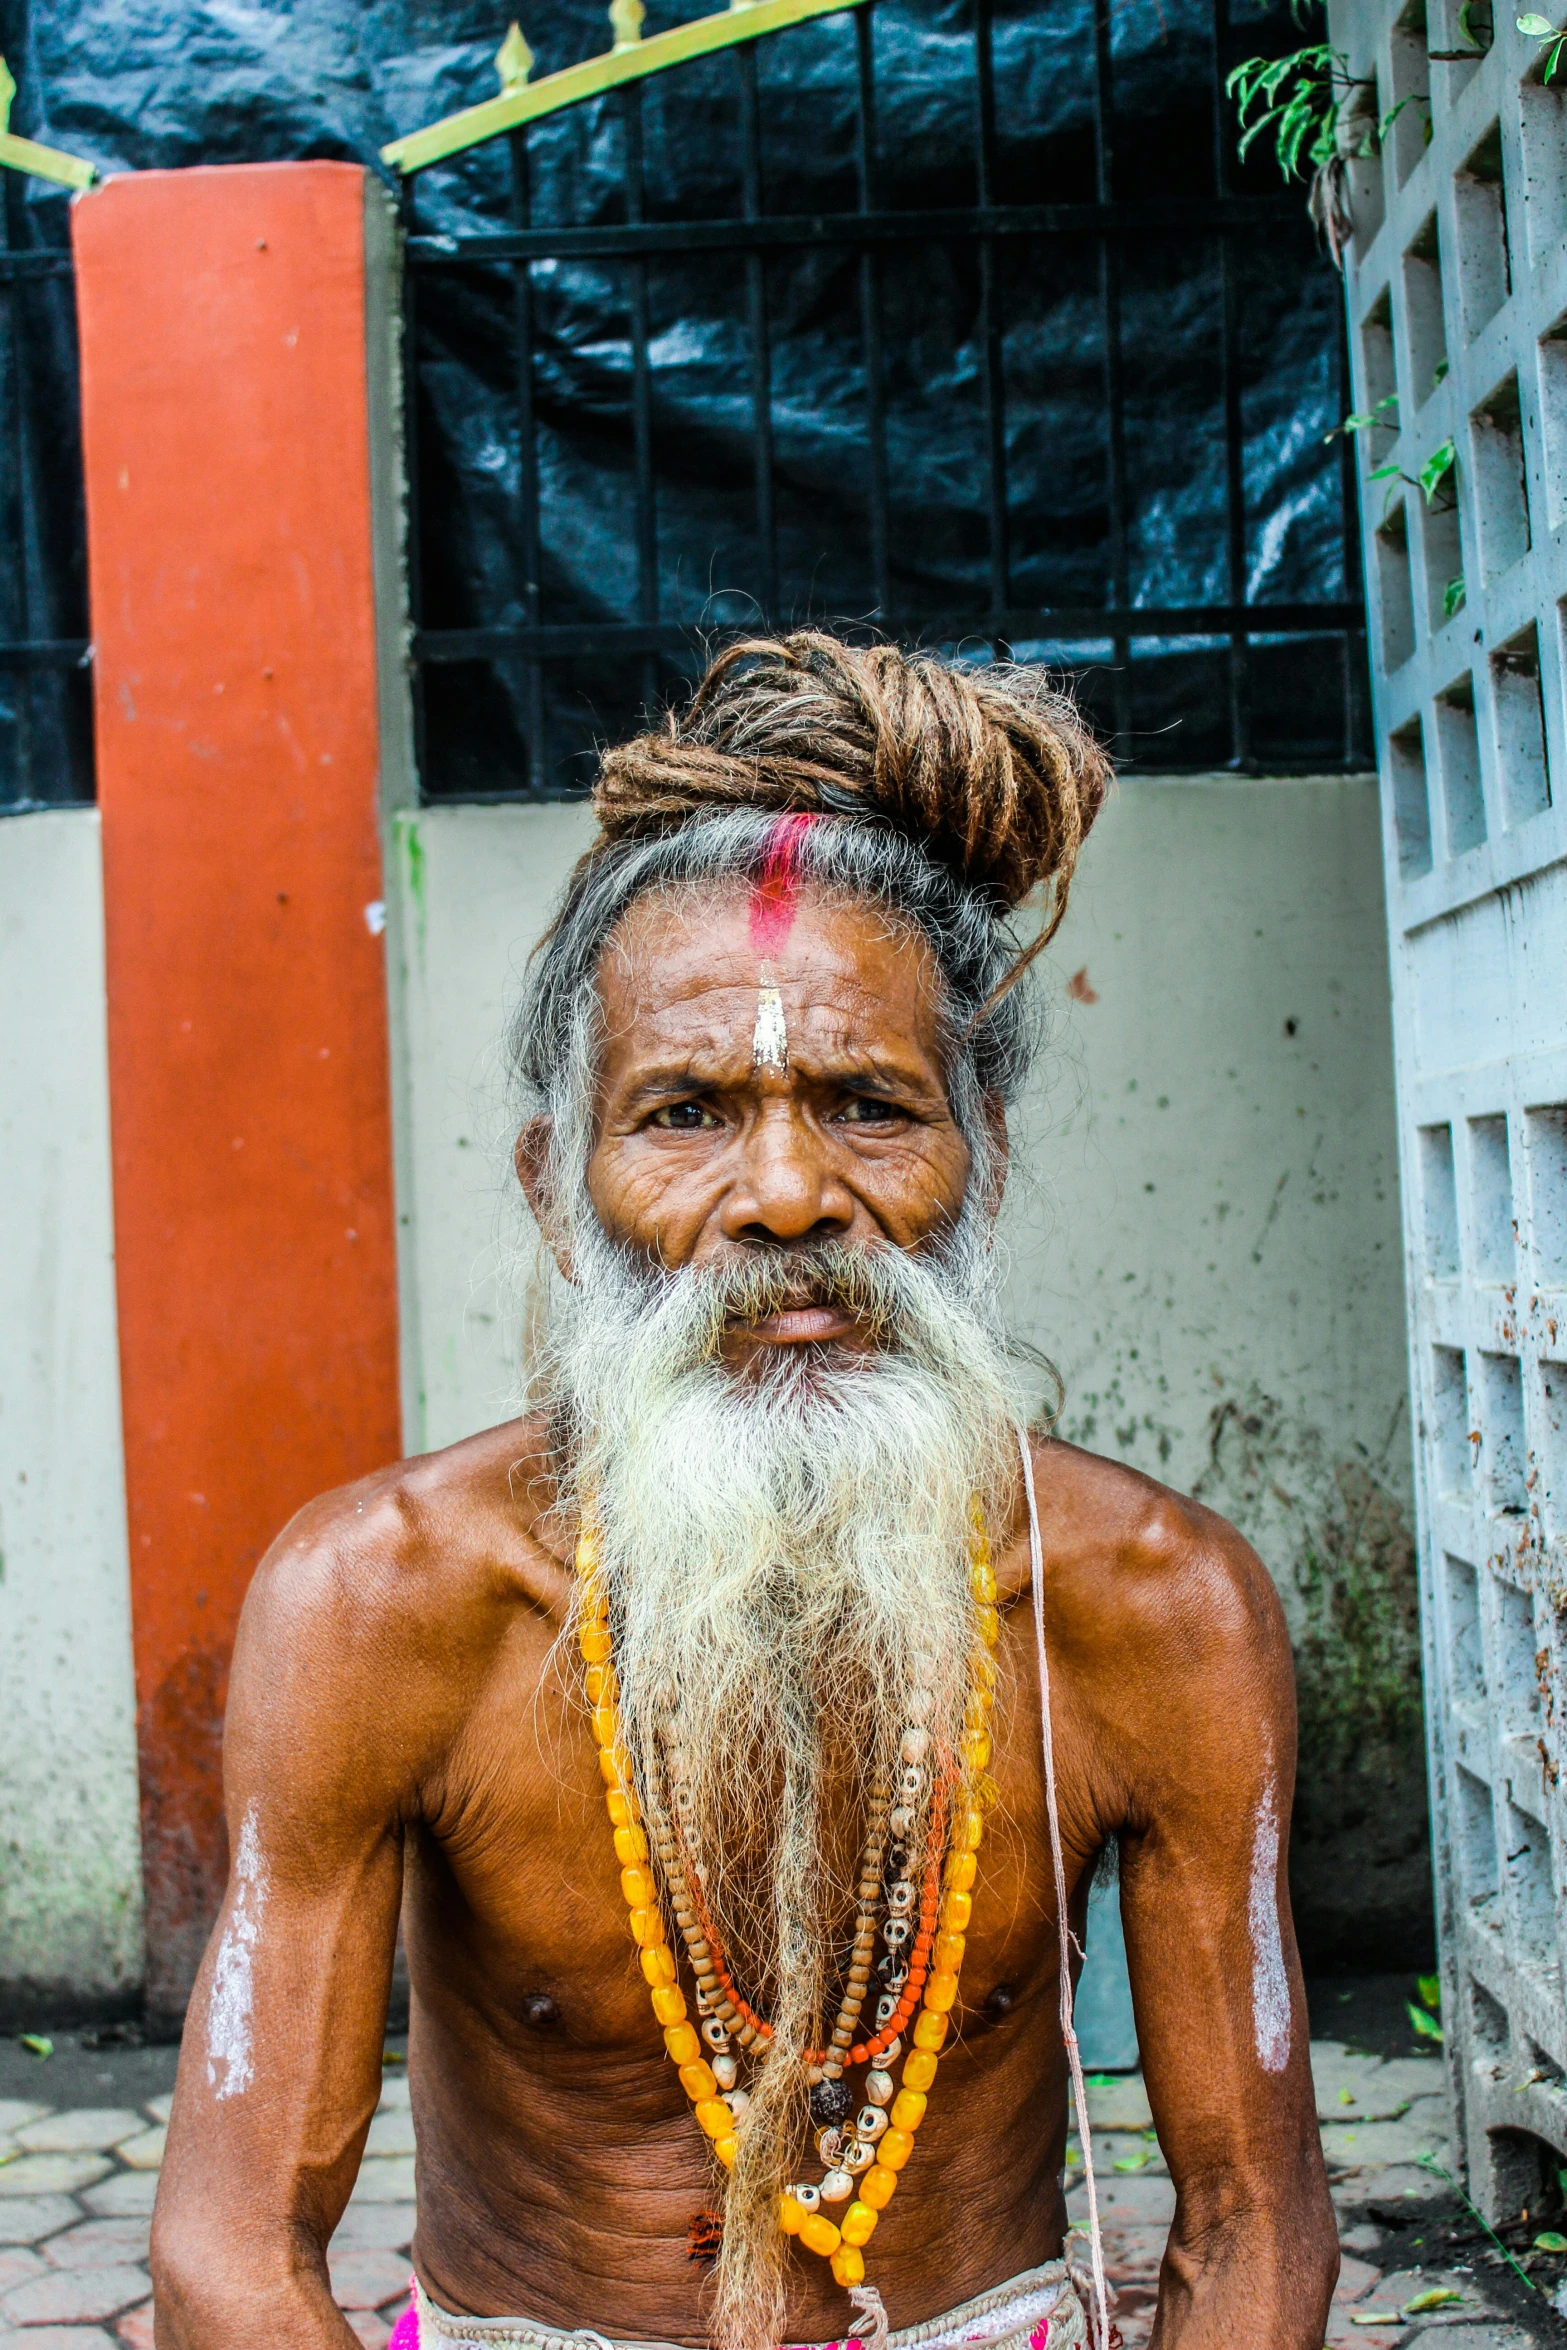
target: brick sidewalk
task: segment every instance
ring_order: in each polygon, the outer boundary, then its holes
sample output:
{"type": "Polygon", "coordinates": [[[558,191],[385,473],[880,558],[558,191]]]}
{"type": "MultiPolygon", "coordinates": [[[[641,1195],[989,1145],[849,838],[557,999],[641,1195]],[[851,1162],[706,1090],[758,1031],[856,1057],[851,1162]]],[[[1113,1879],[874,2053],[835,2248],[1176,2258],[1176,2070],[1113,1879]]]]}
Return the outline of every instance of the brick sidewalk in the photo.
{"type": "MultiPolygon", "coordinates": [[[[1446,2113],[1440,2068],[1435,2059],[1363,2057],[1324,2041],[1312,2047],[1320,2117],[1345,2259],[1326,2343],[1384,2350],[1418,2342],[1433,2350],[1523,2350],[1565,2338],[1541,2301],[1538,2324],[1507,2317],[1496,2306],[1493,2275],[1478,2265],[1427,2265],[1425,2215],[1438,2213],[1446,2188],[1419,2158],[1446,2159],[1446,2113]],[[1409,2311],[1412,2301],[1443,2290],[1461,2296],[1425,2313],[1409,2311]]],[[[160,2095],[138,2110],[0,2100],[0,2350],[152,2350],[152,2307],[145,2255],[170,2099],[160,2095]]],[[[380,2350],[405,2303],[414,2210],[413,2137],[406,2076],[389,2072],[358,2180],[329,2255],[335,2297],[366,2350],[380,2350]]],[[[1136,2076],[1090,2089],[1107,2263],[1120,2294],[1117,2318],[1127,2350],[1145,2350],[1174,2196],[1136,2076]]],[[[1068,2197],[1073,2219],[1082,2219],[1086,2200],[1080,2183],[1068,2197]]]]}

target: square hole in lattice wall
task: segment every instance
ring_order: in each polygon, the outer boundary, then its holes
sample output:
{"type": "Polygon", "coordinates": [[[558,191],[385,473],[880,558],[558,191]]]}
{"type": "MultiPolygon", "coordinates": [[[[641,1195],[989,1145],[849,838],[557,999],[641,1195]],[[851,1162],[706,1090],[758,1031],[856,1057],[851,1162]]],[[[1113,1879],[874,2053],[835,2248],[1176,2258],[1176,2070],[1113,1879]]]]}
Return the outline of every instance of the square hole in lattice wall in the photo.
{"type": "Polygon", "coordinates": [[[1425,1269],[1432,1280],[1442,1281],[1457,1279],[1460,1268],[1456,1190],[1451,1126],[1442,1124],[1418,1130],[1425,1269]]]}
{"type": "Polygon", "coordinates": [[[1535,1280],[1544,1286],[1567,1285],[1567,1104],[1551,1104],[1530,1109],[1525,1113],[1524,1136],[1529,1202],[1529,1229],[1535,1280]]]}
{"type": "Polygon", "coordinates": [[[1383,153],[1391,152],[1396,186],[1401,187],[1424,154],[1430,140],[1431,120],[1426,0],[1413,0],[1396,21],[1391,40],[1391,125],[1383,153]]]}
{"type": "Polygon", "coordinates": [[[1567,1533],[1567,1361],[1546,1358],[1539,1365],[1539,1424],[1535,1430],[1534,1457],[1537,1480],[1534,1495],[1547,1539],[1554,1540],[1567,1533]]]}
{"type": "Polygon", "coordinates": [[[1432,1350],[1432,1446],[1438,1493],[1453,1496],[1465,1492],[1470,1482],[1472,1455],[1468,1393],[1463,1351],[1436,1345],[1432,1350]]]}
{"type": "Polygon", "coordinates": [[[1511,2028],[1506,2009],[1477,1981],[1471,1978],[1466,1989],[1471,2041],[1492,2061],[1506,2058],[1510,2046],[1511,2028]]]}
{"type": "Polygon", "coordinates": [[[1488,583],[1528,552],[1531,538],[1517,374],[1510,374],[1470,416],[1469,433],[1473,509],[1477,526],[1482,573],[1488,583]]]}
{"type": "Polygon", "coordinates": [[[1445,111],[1450,112],[1462,90],[1466,87],[1494,43],[1494,12],[1492,0],[1439,0],[1432,12],[1432,50],[1441,54],[1437,87],[1445,96],[1445,111]]]}
{"type": "Polygon", "coordinates": [[[1369,310],[1360,330],[1364,410],[1380,419],[1365,435],[1368,462],[1373,468],[1384,460],[1398,431],[1397,388],[1389,292],[1385,287],[1369,310]]]}
{"type": "Polygon", "coordinates": [[[1541,77],[1549,50],[1542,50],[1520,86],[1525,231],[1531,264],[1537,267],[1556,252],[1567,233],[1567,76],[1560,68],[1548,85],[1541,77]]]}
{"type": "Polygon", "coordinates": [[[1487,1697],[1480,1627],[1476,1571],[1469,1563],[1449,1555],[1444,1558],[1446,1618],[1446,1674],[1450,1694],[1454,1701],[1484,1707],[1487,1697]]]}
{"type": "Polygon", "coordinates": [[[1463,611],[1466,598],[1455,475],[1450,469],[1429,503],[1421,501],[1419,513],[1429,633],[1434,637],[1463,611]]]}
{"type": "Polygon", "coordinates": [[[1559,318],[1537,345],[1538,386],[1543,448],[1543,469],[1548,520],[1554,528],[1567,514],[1567,316],[1559,318]]]}
{"type": "Polygon", "coordinates": [[[1463,1890],[1472,1913],[1478,1913],[1477,1922],[1491,1922],[1484,1917],[1485,1906],[1495,1899],[1499,1878],[1493,1803],[1489,1784],[1461,1765],[1456,1769],[1457,1797],[1455,1828],[1463,1890]]]}
{"type": "Polygon", "coordinates": [[[1483,1353],[1479,1357],[1481,1389],[1480,1404],[1481,1448],[1484,1488],[1488,1510],[1500,1514],[1522,1513],[1527,1505],[1527,1463],[1520,1364],[1517,1356],[1483,1353]]]}
{"type": "Polygon", "coordinates": [[[1435,698],[1434,711],[1437,746],[1449,855],[1460,856],[1483,842],[1487,833],[1481,780],[1478,730],[1473,681],[1468,672],[1435,698]]]}
{"type": "Polygon", "coordinates": [[[1469,1222],[1474,1276],[1484,1282],[1508,1283],[1516,1278],[1515,1210],[1506,1118],[1503,1114],[1469,1121],[1469,1222]]]}
{"type": "Polygon", "coordinates": [[[1443,311],[1441,263],[1437,219],[1434,212],[1429,215],[1403,258],[1405,309],[1411,379],[1408,389],[1412,408],[1418,410],[1428,400],[1447,357],[1443,311]]]}
{"type": "Polygon", "coordinates": [[[1388,748],[1395,828],[1401,878],[1415,879],[1431,871],[1432,863],[1428,793],[1421,723],[1417,717],[1390,734],[1388,748]]]}
{"type": "Polygon", "coordinates": [[[1519,1944],[1518,1956],[1538,1968],[1550,1962],[1556,1956],[1556,1923],[1549,1840],[1544,1826],[1509,1801],[1503,1805],[1507,1843],[1504,1855],[1508,1903],[1519,1944]]]}
{"type": "Polygon", "coordinates": [[[1551,796],[1547,760],[1537,630],[1533,623],[1490,656],[1497,770],[1504,818],[1508,825],[1518,824],[1550,807],[1551,796]]]}
{"type": "Polygon", "coordinates": [[[1538,1723],[1540,1700],[1536,1659],[1537,1646],[1531,1595],[1493,1574],[1487,1577],[1492,1612],[1491,1633],[1493,1660],[1490,1691],[1497,1726],[1508,1736],[1532,1734],[1538,1723]]]}
{"type": "Polygon", "coordinates": [[[1411,562],[1405,501],[1400,500],[1392,507],[1374,534],[1385,667],[1390,674],[1403,664],[1414,650],[1414,625],[1411,562]]]}
{"type": "Polygon", "coordinates": [[[1502,147],[1499,125],[1494,121],[1453,178],[1457,225],[1457,272],[1466,339],[1473,340],[1501,309],[1511,290],[1502,147]]]}

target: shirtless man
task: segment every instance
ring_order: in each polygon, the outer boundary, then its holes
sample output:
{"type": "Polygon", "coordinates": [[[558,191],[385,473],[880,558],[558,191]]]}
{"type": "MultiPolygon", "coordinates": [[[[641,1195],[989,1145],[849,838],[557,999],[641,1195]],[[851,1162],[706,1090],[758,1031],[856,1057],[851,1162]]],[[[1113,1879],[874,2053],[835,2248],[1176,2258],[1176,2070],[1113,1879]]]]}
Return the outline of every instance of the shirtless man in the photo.
{"type": "MultiPolygon", "coordinates": [[[[1000,1328],[992,1224],[1033,1031],[1011,911],[1042,887],[1049,934],[1107,775],[1072,709],[1028,673],[966,672],[802,635],[723,655],[686,712],[605,759],[595,799],[603,828],[534,964],[516,1042],[531,1105],[517,1166],[555,1259],[533,1415],[318,1501],[282,1534],[251,1586],[235,1657],[224,1760],[233,1874],[190,2009],[153,2241],[160,2350],[350,2350],[325,2265],[375,2110],[398,1914],[407,1928],[418,2199],[416,2343],[769,2345],[905,2337],[1062,2349],[1098,2334],[1078,2238],[1065,2265],[1066,2056],[1020,1404],[1000,1328]]],[[[1268,1575],[1223,1521],[1134,1473],[1036,1433],[1030,1443],[1063,1877],[1078,1938],[1096,1862],[1113,1841],[1147,2089],[1178,2199],[1154,2330],[1159,2350],[1320,2350],[1336,2264],[1285,1879],[1295,1731],[1289,1647],[1268,1575]]]]}

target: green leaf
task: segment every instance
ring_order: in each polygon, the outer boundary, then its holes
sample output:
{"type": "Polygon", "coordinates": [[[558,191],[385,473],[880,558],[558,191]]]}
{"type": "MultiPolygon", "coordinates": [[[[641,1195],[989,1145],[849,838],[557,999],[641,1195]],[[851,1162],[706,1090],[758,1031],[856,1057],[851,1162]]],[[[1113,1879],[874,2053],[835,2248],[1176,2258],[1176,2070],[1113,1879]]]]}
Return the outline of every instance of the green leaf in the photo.
{"type": "Polygon", "coordinates": [[[1548,2230],[1538,2234],[1533,2243],[1533,2249],[1553,2253],[1567,2253],[1567,2237],[1554,2230],[1548,2230]]]}
{"type": "Polygon", "coordinates": [[[1442,604],[1444,619],[1451,620],[1466,604],[1466,592],[1464,579],[1460,574],[1446,582],[1443,591],[1442,604]]]}
{"type": "Polygon", "coordinates": [[[1548,19],[1536,13],[1531,13],[1519,16],[1516,20],[1517,29],[1529,36],[1542,39],[1551,37],[1557,29],[1548,19]]]}
{"type": "Polygon", "coordinates": [[[53,2040],[44,2035],[25,2033],[18,2036],[20,2044],[31,2052],[41,2061],[50,2059],[54,2052],[53,2040]]]}
{"type": "Polygon", "coordinates": [[[1419,483],[1429,507],[1436,491],[1454,468],[1456,457],[1454,441],[1450,438],[1440,444],[1420,470],[1419,483]]]}
{"type": "Polygon", "coordinates": [[[1444,381],[1449,373],[1450,363],[1446,357],[1437,363],[1432,375],[1432,388],[1434,389],[1444,381]]]}
{"type": "Polygon", "coordinates": [[[1140,2172],[1147,2165],[1151,2158],[1151,2152],[1145,2151],[1132,2156],[1117,2158],[1112,2165],[1115,2172],[1130,2173],[1140,2172]]]}
{"type": "Polygon", "coordinates": [[[1411,2002],[1406,2001],[1406,2013],[1417,2035],[1441,2045],[1445,2041],[1442,2029],[1428,2013],[1411,2002]]]}
{"type": "Polygon", "coordinates": [[[1370,478],[1373,482],[1393,478],[1403,479],[1401,467],[1396,460],[1390,460],[1372,470],[1370,478]]]}
{"type": "Polygon", "coordinates": [[[1418,1976],[1416,1986],[1418,1995],[1423,2006],[1435,2014],[1440,2014],[1441,2006],[1441,1989],[1439,1975],[1418,1976]]]}
{"type": "Polygon", "coordinates": [[[1404,2305],[1403,2314],[1407,2317],[1461,2303],[1464,2297],[1462,2293],[1450,2287],[1434,2287],[1420,2294],[1404,2305]]]}

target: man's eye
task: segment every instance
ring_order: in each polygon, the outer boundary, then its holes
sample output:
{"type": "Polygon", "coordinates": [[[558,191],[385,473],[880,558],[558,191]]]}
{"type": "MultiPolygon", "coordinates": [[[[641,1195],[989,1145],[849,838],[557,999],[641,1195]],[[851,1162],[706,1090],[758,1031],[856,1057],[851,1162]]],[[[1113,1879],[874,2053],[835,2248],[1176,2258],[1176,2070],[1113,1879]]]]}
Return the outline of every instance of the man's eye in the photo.
{"type": "Polygon", "coordinates": [[[649,1124],[661,1129],[682,1132],[692,1132],[716,1126],[721,1122],[703,1105],[693,1101],[663,1106],[653,1114],[649,1124]]]}
{"type": "Polygon", "coordinates": [[[838,1122],[855,1123],[884,1123],[901,1121],[908,1115],[901,1106],[876,1097],[856,1096],[851,1098],[837,1114],[838,1122]]]}

